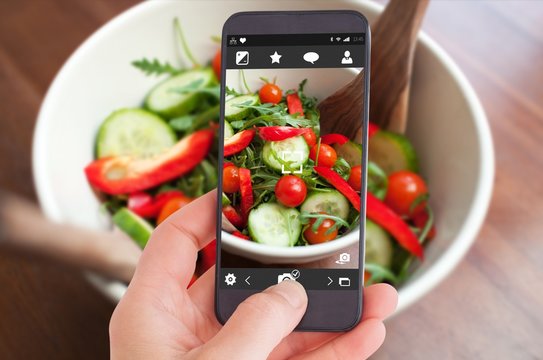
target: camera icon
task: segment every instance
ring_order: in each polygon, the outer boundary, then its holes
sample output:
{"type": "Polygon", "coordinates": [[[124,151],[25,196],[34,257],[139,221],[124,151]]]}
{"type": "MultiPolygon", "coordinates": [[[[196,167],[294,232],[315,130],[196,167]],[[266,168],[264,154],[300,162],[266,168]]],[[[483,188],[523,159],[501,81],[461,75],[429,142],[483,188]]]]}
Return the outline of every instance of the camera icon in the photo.
{"type": "Polygon", "coordinates": [[[286,280],[290,280],[295,281],[295,280],[294,276],[290,273],[282,273],[284,274],[279,274],[278,277],[277,283],[279,283],[286,280]]]}
{"type": "Polygon", "coordinates": [[[351,258],[349,253],[342,253],[339,255],[339,259],[334,262],[337,264],[338,264],[342,265],[350,262],[350,258],[351,258]]]}

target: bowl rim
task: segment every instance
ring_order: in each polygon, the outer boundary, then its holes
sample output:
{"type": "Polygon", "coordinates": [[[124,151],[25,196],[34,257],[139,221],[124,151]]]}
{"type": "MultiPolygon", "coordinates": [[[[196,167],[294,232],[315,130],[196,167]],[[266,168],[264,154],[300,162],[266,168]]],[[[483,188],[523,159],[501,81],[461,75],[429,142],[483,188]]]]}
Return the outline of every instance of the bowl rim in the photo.
{"type": "MultiPolygon", "coordinates": [[[[421,31],[417,39],[418,46],[426,47],[435,58],[441,63],[457,84],[465,99],[473,118],[477,139],[479,140],[480,166],[474,199],[458,234],[452,243],[439,257],[436,262],[415,280],[406,284],[399,289],[399,303],[395,314],[399,313],[427,294],[449,275],[465,255],[475,240],[484,221],[491,200],[495,170],[494,149],[489,125],[481,103],[469,81],[446,51],[425,33],[421,31]]],[[[39,161],[43,156],[43,149],[47,149],[48,141],[45,130],[49,125],[46,115],[51,107],[52,96],[68,74],[69,70],[77,64],[79,58],[83,56],[87,50],[116,28],[122,26],[127,19],[146,11],[148,6],[156,6],[151,2],[142,2],[122,12],[103,25],[82,42],[68,58],[57,73],[47,91],[39,110],[32,143],[32,166],[33,180],[39,204],[48,218],[59,223],[63,220],[61,211],[50,189],[51,185],[47,176],[41,176],[47,173],[45,162],[39,161]]],[[[93,273],[87,273],[87,279],[113,301],[118,302],[126,290],[126,286],[117,281],[108,280],[93,273]]],[[[356,0],[343,0],[355,7],[366,6],[370,11],[381,12],[385,6],[371,2],[356,0]]]]}

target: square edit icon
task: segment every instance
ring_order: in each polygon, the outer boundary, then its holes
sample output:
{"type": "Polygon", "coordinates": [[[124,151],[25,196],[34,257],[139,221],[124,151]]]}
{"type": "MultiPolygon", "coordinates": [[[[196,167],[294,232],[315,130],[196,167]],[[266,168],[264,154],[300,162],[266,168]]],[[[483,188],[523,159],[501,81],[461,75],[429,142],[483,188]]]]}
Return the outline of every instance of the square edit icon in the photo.
{"type": "Polygon", "coordinates": [[[249,52],[247,51],[237,51],[236,54],[236,65],[240,65],[245,66],[249,64],[249,52]]]}

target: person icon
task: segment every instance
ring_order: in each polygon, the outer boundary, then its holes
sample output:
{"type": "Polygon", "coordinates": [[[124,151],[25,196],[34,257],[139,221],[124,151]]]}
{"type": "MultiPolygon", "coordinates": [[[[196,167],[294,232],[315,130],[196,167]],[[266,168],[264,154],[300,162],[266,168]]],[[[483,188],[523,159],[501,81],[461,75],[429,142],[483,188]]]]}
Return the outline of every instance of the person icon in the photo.
{"type": "Polygon", "coordinates": [[[353,64],[353,60],[350,56],[350,51],[346,50],[344,53],[344,57],[342,59],[341,64],[353,64]]]}

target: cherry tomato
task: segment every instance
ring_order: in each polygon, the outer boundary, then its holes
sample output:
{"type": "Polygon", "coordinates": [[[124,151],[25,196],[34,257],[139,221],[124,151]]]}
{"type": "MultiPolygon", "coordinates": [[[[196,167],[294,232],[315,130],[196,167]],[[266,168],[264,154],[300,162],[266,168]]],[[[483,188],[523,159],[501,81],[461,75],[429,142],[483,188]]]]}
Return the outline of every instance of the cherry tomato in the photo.
{"type": "Polygon", "coordinates": [[[282,98],[282,90],[276,85],[272,83],[267,83],[260,89],[259,94],[259,96],[262,103],[271,103],[276,104],[280,102],[282,98]]]}
{"type": "Polygon", "coordinates": [[[239,191],[240,187],[239,174],[239,170],[237,166],[231,165],[223,169],[223,191],[226,193],[234,193],[239,191]]]}
{"type": "Polygon", "coordinates": [[[415,200],[428,194],[427,186],[422,178],[418,175],[410,171],[399,171],[389,175],[387,192],[384,201],[390,208],[400,215],[412,217],[423,211],[426,205],[426,201],[420,202],[412,212],[411,208],[415,200]]]}
{"type": "Polygon", "coordinates": [[[276,184],[275,189],[275,194],[279,202],[284,205],[288,207],[296,207],[302,204],[306,197],[307,192],[307,188],[305,182],[300,178],[296,176],[292,175],[283,175],[276,184]]]}
{"type": "Polygon", "coordinates": [[[186,196],[178,196],[169,200],[165,204],[161,210],[157,219],[157,224],[161,223],[168,217],[181,208],[190,203],[193,199],[186,196]]]}
{"type": "Polygon", "coordinates": [[[349,184],[355,191],[360,192],[362,187],[361,183],[362,173],[362,169],[360,165],[351,168],[351,172],[348,181],[349,184]]]}
{"type": "Polygon", "coordinates": [[[317,142],[317,137],[313,130],[312,129],[308,129],[308,131],[301,135],[304,137],[304,138],[309,148],[313,147],[317,142]]]}
{"type": "Polygon", "coordinates": [[[326,242],[333,240],[337,237],[338,233],[337,228],[329,233],[326,232],[335,225],[335,221],[329,219],[325,219],[318,228],[316,232],[313,232],[312,227],[316,220],[317,219],[311,219],[309,224],[303,234],[305,239],[311,244],[318,244],[326,242]]]}
{"type": "MultiPolygon", "coordinates": [[[[335,163],[337,159],[337,155],[335,150],[329,145],[325,144],[320,144],[320,148],[318,151],[318,166],[332,167],[335,163]]],[[[312,160],[317,162],[316,160],[318,145],[315,145],[311,148],[309,156],[312,160]]]]}
{"type": "Polygon", "coordinates": [[[221,50],[219,49],[214,57],[212,61],[212,67],[216,75],[217,79],[218,79],[220,80],[221,76],[221,50]]]}

